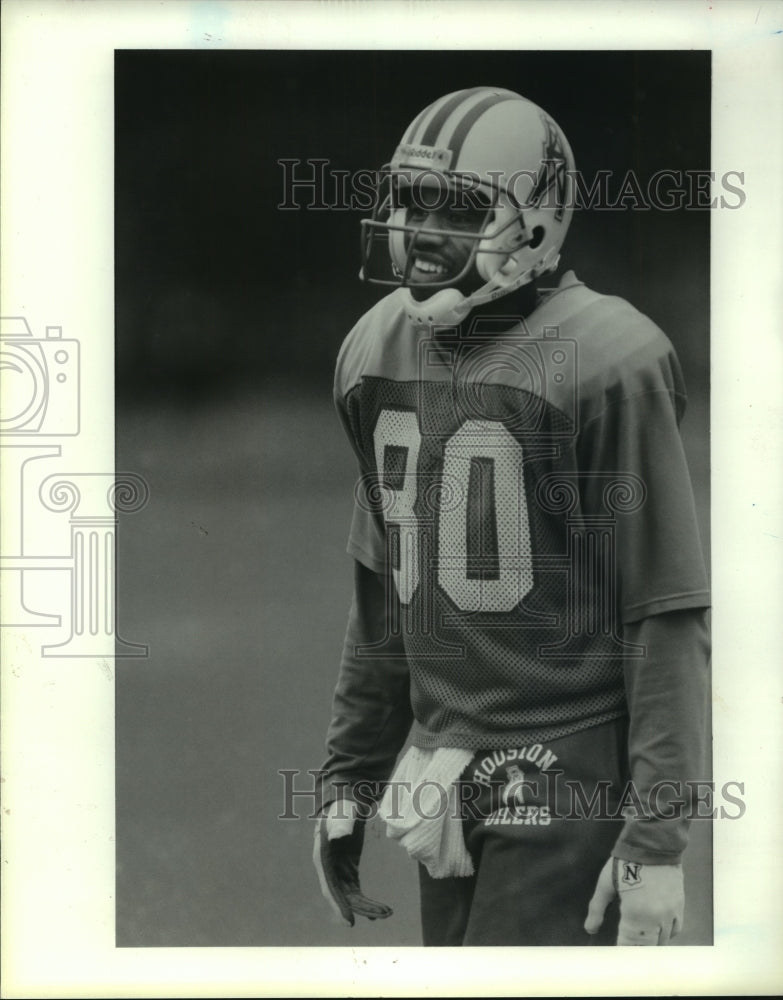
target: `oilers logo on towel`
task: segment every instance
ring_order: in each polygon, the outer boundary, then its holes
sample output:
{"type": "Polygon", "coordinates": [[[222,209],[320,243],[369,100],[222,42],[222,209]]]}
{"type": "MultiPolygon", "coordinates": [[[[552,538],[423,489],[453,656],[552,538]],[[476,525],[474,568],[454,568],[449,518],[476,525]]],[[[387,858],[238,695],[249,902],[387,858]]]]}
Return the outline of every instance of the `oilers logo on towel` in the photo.
{"type": "Polygon", "coordinates": [[[484,826],[503,825],[548,826],[551,822],[551,816],[549,806],[526,805],[511,807],[505,806],[489,815],[484,821],[484,826]]]}
{"type": "Polygon", "coordinates": [[[517,764],[509,764],[506,769],[507,780],[501,792],[502,804],[485,819],[485,825],[521,825],[530,826],[535,825],[546,826],[550,824],[551,818],[549,807],[528,803],[524,800],[534,797],[538,784],[526,780],[525,774],[517,764]]]}
{"type": "Polygon", "coordinates": [[[529,747],[503,749],[476,755],[472,767],[473,788],[481,788],[478,799],[479,809],[473,813],[476,818],[480,816],[485,826],[503,825],[548,826],[552,819],[551,810],[548,801],[548,784],[546,770],[558,760],[557,755],[542,744],[535,744],[529,747]],[[520,765],[524,762],[525,770],[520,765]]]}
{"type": "Polygon", "coordinates": [[[503,789],[502,796],[503,805],[508,806],[523,805],[525,792],[525,776],[523,771],[516,765],[510,765],[507,770],[508,780],[503,789]]]}

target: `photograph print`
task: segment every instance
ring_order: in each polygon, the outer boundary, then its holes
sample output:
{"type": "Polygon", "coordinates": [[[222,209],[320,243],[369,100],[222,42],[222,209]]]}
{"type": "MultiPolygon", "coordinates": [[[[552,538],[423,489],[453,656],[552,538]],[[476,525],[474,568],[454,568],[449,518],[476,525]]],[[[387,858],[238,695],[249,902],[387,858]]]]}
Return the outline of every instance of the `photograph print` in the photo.
{"type": "Polygon", "coordinates": [[[740,816],[739,791],[710,782],[710,220],[744,204],[743,175],[711,173],[711,55],[710,51],[122,50],[115,51],[115,467],[143,478],[150,501],[118,531],[118,619],[149,655],[116,660],[116,947],[676,946],[713,944],[712,816],[740,816]]]}

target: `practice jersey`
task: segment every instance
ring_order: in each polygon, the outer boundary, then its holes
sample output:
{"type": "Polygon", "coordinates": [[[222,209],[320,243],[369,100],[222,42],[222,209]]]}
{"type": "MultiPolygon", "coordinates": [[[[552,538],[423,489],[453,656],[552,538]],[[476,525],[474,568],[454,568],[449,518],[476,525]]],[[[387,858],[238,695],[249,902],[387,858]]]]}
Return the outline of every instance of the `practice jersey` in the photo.
{"type": "MultiPolygon", "coordinates": [[[[625,301],[590,291],[569,272],[526,320],[511,324],[487,320],[466,328],[431,331],[412,327],[398,291],[386,297],[365,315],[347,337],[337,361],[335,402],[360,463],[348,549],[351,555],[378,574],[390,570],[396,593],[389,596],[389,643],[403,641],[410,672],[413,742],[420,747],[517,745],[558,738],[624,714],[623,661],[645,653],[623,639],[623,625],[664,611],[707,606],[709,597],[690,480],[678,427],[686,403],[680,367],[670,342],[654,324],[625,301]]],[[[362,654],[383,656],[384,642],[362,654]]]]}

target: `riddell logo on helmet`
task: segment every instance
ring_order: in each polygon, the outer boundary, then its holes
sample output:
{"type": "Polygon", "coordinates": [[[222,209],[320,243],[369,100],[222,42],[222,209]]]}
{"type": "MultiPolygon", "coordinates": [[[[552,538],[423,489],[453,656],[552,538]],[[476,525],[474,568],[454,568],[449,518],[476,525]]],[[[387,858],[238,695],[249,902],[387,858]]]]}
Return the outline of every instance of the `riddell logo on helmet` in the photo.
{"type": "Polygon", "coordinates": [[[393,164],[403,166],[422,166],[429,167],[434,166],[447,171],[451,165],[453,154],[450,149],[434,147],[423,145],[416,145],[401,143],[398,147],[393,158],[393,164]]]}

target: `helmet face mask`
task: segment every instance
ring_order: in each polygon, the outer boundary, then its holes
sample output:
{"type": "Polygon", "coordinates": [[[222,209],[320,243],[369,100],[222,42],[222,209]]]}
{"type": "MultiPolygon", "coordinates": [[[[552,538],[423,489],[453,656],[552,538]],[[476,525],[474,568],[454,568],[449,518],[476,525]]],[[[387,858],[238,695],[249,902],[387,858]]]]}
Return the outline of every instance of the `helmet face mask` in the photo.
{"type": "Polygon", "coordinates": [[[388,232],[388,253],[394,278],[390,283],[411,289],[411,294],[418,298],[444,288],[455,287],[464,288],[473,285],[478,288],[482,282],[478,269],[479,251],[486,230],[495,217],[493,192],[486,195],[473,190],[462,190],[458,178],[451,180],[445,190],[430,185],[429,178],[411,182],[401,174],[391,173],[390,180],[392,185],[391,210],[386,221],[376,220],[377,227],[388,232]],[[424,284],[412,281],[412,270],[419,254],[427,255],[427,247],[437,242],[446,244],[444,253],[452,267],[446,269],[442,279],[432,278],[424,284]],[[430,220],[433,213],[437,215],[440,224],[433,227],[430,220]]]}
{"type": "Polygon", "coordinates": [[[560,249],[571,218],[570,180],[574,160],[561,130],[541,109],[513,92],[490,88],[475,88],[442,97],[418,116],[405,134],[390,163],[381,169],[373,217],[362,221],[362,278],[372,283],[404,288],[412,320],[424,323],[456,323],[477,305],[500,297],[557,267],[560,249]],[[425,281],[414,279],[414,262],[436,236],[450,247],[463,247],[461,268],[430,267],[425,281]],[[437,228],[432,225],[433,213],[439,213],[437,228]]]}

